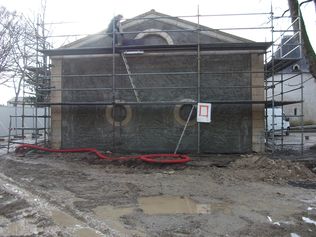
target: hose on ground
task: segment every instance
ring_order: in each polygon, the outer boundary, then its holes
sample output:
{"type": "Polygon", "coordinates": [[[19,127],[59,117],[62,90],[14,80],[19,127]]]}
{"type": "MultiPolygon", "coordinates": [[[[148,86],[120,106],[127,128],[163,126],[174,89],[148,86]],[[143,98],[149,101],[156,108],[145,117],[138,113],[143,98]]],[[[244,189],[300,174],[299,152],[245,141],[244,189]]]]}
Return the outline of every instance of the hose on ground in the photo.
{"type": "Polygon", "coordinates": [[[148,163],[173,164],[177,164],[184,163],[191,161],[191,160],[187,155],[179,154],[149,154],[134,156],[129,156],[117,157],[113,158],[106,155],[94,148],[84,148],[62,149],[55,149],[47,148],[31,144],[21,144],[16,148],[15,152],[18,153],[24,152],[28,150],[39,150],[47,152],[64,153],[94,153],[97,157],[101,159],[105,159],[109,161],[127,160],[134,159],[138,159],[148,163]]]}

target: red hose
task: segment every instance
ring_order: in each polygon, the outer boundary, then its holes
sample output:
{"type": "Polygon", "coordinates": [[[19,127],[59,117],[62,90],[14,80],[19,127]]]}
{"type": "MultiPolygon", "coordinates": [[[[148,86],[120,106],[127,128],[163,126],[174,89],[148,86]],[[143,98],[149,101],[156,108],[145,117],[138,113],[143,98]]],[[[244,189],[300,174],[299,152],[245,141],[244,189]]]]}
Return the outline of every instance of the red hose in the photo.
{"type": "Polygon", "coordinates": [[[49,152],[68,153],[68,152],[72,153],[79,152],[90,152],[94,153],[101,159],[106,159],[110,161],[120,160],[139,159],[145,162],[151,163],[170,164],[174,164],[185,163],[191,161],[191,160],[187,155],[175,154],[151,154],[135,156],[118,157],[114,158],[109,157],[94,148],[87,148],[65,149],[54,149],[46,148],[30,144],[21,144],[23,145],[19,145],[16,149],[16,152],[24,151],[30,149],[34,149],[49,152]],[[165,157],[174,158],[174,159],[157,159],[161,157],[165,157]]]}

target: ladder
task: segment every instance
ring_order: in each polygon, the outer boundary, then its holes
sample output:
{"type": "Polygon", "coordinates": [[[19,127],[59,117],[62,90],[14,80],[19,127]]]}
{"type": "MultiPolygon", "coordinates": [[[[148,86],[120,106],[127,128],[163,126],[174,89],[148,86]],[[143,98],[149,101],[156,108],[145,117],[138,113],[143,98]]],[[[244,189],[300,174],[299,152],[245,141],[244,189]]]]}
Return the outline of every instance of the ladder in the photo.
{"type": "Polygon", "coordinates": [[[125,55],[123,51],[121,54],[121,55],[126,68],[127,74],[128,72],[129,79],[135,95],[137,102],[140,102],[140,100],[138,92],[135,85],[133,77],[131,75],[130,68],[129,66],[125,55]]]}

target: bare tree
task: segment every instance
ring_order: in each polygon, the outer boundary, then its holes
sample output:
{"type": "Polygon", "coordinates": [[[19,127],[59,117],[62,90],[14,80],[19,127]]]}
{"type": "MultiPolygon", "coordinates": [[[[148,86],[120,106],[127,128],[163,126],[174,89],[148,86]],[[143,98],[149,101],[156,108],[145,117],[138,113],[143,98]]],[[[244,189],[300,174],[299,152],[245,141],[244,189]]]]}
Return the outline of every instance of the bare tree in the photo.
{"type": "Polygon", "coordinates": [[[20,24],[23,28],[23,29],[20,33],[19,41],[15,45],[13,48],[13,56],[12,56],[14,64],[12,68],[14,72],[14,78],[13,76],[10,84],[13,86],[15,94],[15,104],[17,104],[20,93],[22,89],[22,85],[23,81],[27,83],[30,76],[30,71],[29,73],[28,68],[36,64],[36,39],[35,41],[36,34],[36,30],[33,24],[29,20],[22,16],[20,24]]]}
{"type": "Polygon", "coordinates": [[[46,49],[45,30],[40,31],[40,26],[44,25],[45,12],[46,8],[46,1],[42,0],[41,13],[36,18],[38,19],[32,19],[23,15],[19,15],[15,12],[11,12],[3,7],[0,8],[0,68],[0,84],[5,85],[14,89],[15,97],[15,105],[17,105],[19,96],[21,93],[23,82],[29,90],[35,92],[36,83],[38,83],[38,78],[42,79],[42,72],[39,68],[42,64],[46,64],[46,59],[39,57],[39,50],[46,49]]]}
{"type": "Polygon", "coordinates": [[[28,60],[26,65],[26,69],[25,75],[27,84],[30,89],[36,94],[36,99],[34,96],[32,99],[42,103],[47,97],[49,93],[48,91],[44,92],[39,89],[50,87],[48,78],[49,76],[49,71],[47,57],[39,51],[49,49],[49,44],[47,40],[48,35],[50,31],[46,29],[45,25],[46,9],[46,0],[41,0],[41,6],[40,11],[35,20],[27,19],[28,26],[25,28],[29,30],[26,34],[27,39],[26,40],[33,48],[27,47],[26,57],[28,55],[28,60]]]}
{"type": "Polygon", "coordinates": [[[14,75],[14,70],[13,70],[15,62],[14,61],[14,49],[15,45],[19,42],[20,34],[22,30],[20,23],[20,17],[14,12],[8,11],[5,7],[0,7],[0,84],[4,84],[10,80],[14,75]]]}

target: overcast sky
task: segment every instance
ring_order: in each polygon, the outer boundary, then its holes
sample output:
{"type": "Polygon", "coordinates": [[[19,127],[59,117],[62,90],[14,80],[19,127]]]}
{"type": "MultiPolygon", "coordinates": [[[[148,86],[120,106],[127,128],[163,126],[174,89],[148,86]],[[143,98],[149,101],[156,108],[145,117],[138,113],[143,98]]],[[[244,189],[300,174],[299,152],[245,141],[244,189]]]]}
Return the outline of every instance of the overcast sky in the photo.
{"type": "MultiPolygon", "coordinates": [[[[240,0],[242,1],[230,0],[221,1],[215,0],[157,0],[153,1],[145,0],[91,0],[87,1],[81,0],[47,0],[47,7],[46,22],[49,23],[67,22],[69,23],[49,25],[50,30],[52,35],[68,34],[89,34],[97,32],[106,28],[114,15],[121,14],[126,18],[131,18],[138,15],[153,9],[159,12],[174,16],[192,15],[196,15],[198,7],[201,14],[245,13],[246,12],[270,12],[271,4],[271,0],[240,0]]],[[[268,22],[268,16],[255,17],[233,17],[235,18],[205,17],[200,20],[201,24],[214,28],[241,27],[250,27],[265,26],[268,22]]],[[[34,16],[40,8],[41,0],[0,0],[0,5],[4,6],[10,10],[15,10],[23,13],[28,16],[34,16]]],[[[316,49],[316,34],[314,33],[316,28],[316,17],[314,3],[308,3],[303,8],[303,13],[311,41],[316,49]]],[[[229,31],[231,33],[257,41],[267,41],[271,40],[269,31],[263,30],[255,33],[250,31],[229,31]]],[[[275,15],[281,15],[287,8],[287,0],[274,0],[272,4],[275,15]]],[[[15,95],[8,88],[0,87],[0,104],[6,104],[7,100],[15,95]]],[[[194,22],[197,19],[191,18],[185,18],[194,22]]]]}

